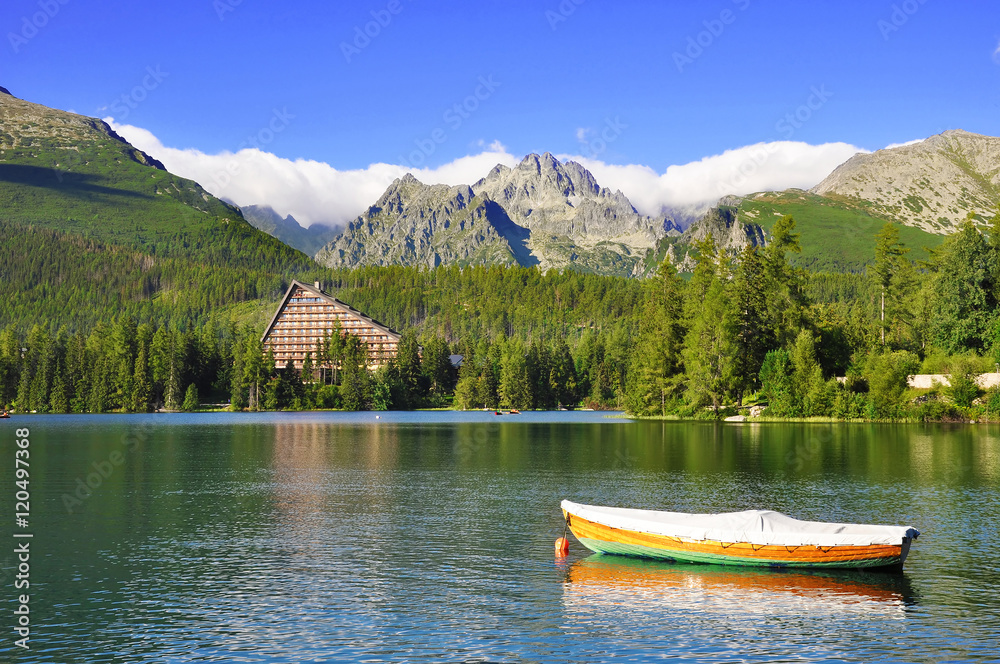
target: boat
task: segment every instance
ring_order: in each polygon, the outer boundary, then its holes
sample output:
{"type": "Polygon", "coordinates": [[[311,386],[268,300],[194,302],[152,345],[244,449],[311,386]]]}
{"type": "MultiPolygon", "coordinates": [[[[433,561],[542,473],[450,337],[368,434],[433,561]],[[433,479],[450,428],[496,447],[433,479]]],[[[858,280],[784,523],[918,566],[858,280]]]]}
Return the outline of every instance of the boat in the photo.
{"type": "Polygon", "coordinates": [[[593,552],[685,562],[768,567],[825,568],[872,568],[901,567],[920,531],[910,527],[801,521],[775,511],[759,510],[714,514],[696,514],[586,505],[563,500],[561,506],[567,526],[580,543],[593,552]]]}
{"type": "Polygon", "coordinates": [[[0,413],[0,419],[9,419],[10,417],[9,413],[5,411],[6,412],[0,413]]]}

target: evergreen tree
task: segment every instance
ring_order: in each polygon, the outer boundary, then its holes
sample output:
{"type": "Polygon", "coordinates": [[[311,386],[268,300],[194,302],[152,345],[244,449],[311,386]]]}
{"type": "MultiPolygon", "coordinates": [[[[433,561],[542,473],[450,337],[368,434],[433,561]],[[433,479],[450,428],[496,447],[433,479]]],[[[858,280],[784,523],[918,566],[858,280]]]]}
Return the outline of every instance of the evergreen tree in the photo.
{"type": "Polygon", "coordinates": [[[525,365],[531,393],[531,408],[550,410],[557,404],[551,388],[551,358],[547,347],[537,340],[526,350],[525,365]]]}
{"type": "Polygon", "coordinates": [[[794,368],[789,355],[785,349],[776,349],[768,352],[762,365],[760,374],[761,388],[761,394],[767,401],[767,414],[771,416],[780,417],[794,416],[799,414],[793,379],[794,368]]]}
{"type": "Polygon", "coordinates": [[[805,280],[803,271],[792,267],[787,260],[787,253],[800,253],[799,234],[795,232],[795,220],[791,215],[785,215],[775,222],[771,230],[772,239],[765,249],[763,255],[766,280],[764,287],[767,297],[768,317],[771,323],[777,346],[786,346],[794,342],[799,330],[806,326],[806,312],[808,301],[804,289],[805,280]]]}
{"type": "Polygon", "coordinates": [[[725,320],[731,304],[727,301],[725,284],[717,279],[712,281],[698,314],[692,319],[686,338],[683,355],[687,381],[687,399],[696,407],[708,405],[717,413],[733,390],[734,382],[732,373],[734,348],[725,320]]]}
{"type": "Polygon", "coordinates": [[[875,258],[875,263],[872,269],[872,275],[880,290],[880,331],[882,347],[886,345],[886,333],[888,326],[886,321],[887,301],[890,313],[889,317],[891,322],[894,313],[900,310],[898,299],[903,289],[900,282],[900,276],[906,274],[905,268],[906,262],[905,256],[909,249],[902,246],[899,240],[899,231],[895,224],[887,222],[876,237],[875,258]]]}
{"type": "Polygon", "coordinates": [[[415,332],[412,328],[404,332],[399,342],[396,363],[404,390],[405,398],[404,408],[417,408],[423,405],[427,391],[421,367],[420,349],[416,337],[415,332]]]}
{"type": "Polygon", "coordinates": [[[832,403],[826,390],[821,367],[817,359],[814,335],[808,330],[802,329],[796,339],[791,355],[792,364],[794,368],[793,377],[793,384],[797,413],[807,417],[829,415],[832,403]]]}
{"type": "Polygon", "coordinates": [[[112,408],[119,408],[126,411],[132,410],[134,369],[134,364],[137,351],[136,345],[137,339],[137,324],[134,318],[128,317],[122,317],[112,327],[111,331],[110,348],[113,378],[112,408]]]}
{"type": "Polygon", "coordinates": [[[19,379],[20,351],[20,343],[13,329],[9,327],[0,331],[0,408],[7,408],[15,401],[19,379]]]}
{"type": "Polygon", "coordinates": [[[971,220],[967,219],[956,234],[948,239],[940,259],[934,284],[935,296],[933,326],[935,343],[950,354],[969,352],[981,353],[991,346],[998,305],[993,274],[991,250],[984,237],[971,220]]]}
{"type": "Polygon", "coordinates": [[[340,393],[344,408],[350,411],[367,410],[370,406],[370,377],[367,367],[368,360],[366,350],[357,336],[347,335],[345,345],[342,368],[340,393]]]}
{"type": "Polygon", "coordinates": [[[53,379],[49,405],[49,412],[60,414],[68,413],[70,408],[69,398],[64,369],[61,361],[57,366],[55,374],[53,379]]]}
{"type": "Polygon", "coordinates": [[[748,244],[740,254],[739,261],[729,288],[731,308],[727,320],[727,327],[733,343],[732,369],[733,386],[737,404],[741,405],[745,393],[756,389],[762,364],[768,351],[776,346],[774,326],[769,318],[767,300],[765,264],[757,248],[748,244]]]}
{"type": "Polygon", "coordinates": [[[199,399],[197,387],[193,382],[187,388],[182,406],[182,410],[186,412],[193,412],[199,408],[199,399]]]}
{"type": "Polygon", "coordinates": [[[431,336],[424,345],[424,354],[421,363],[424,384],[428,385],[430,391],[437,403],[442,403],[445,395],[451,393],[455,387],[455,372],[450,359],[450,350],[446,340],[436,336],[431,336]]]}
{"type": "Polygon", "coordinates": [[[552,360],[550,374],[550,390],[559,407],[572,407],[579,403],[580,397],[578,390],[578,379],[575,364],[569,348],[564,338],[560,336],[552,353],[552,360]]]}
{"type": "Polygon", "coordinates": [[[629,410],[637,413],[666,415],[669,404],[677,398],[682,384],[683,361],[682,356],[685,332],[681,291],[682,283],[675,270],[668,261],[663,261],[657,275],[647,283],[647,296],[640,323],[640,334],[635,347],[630,375],[632,379],[629,394],[629,410]]]}
{"type": "Polygon", "coordinates": [[[135,363],[133,377],[131,382],[132,392],[129,396],[129,412],[146,413],[150,411],[152,396],[150,374],[147,357],[148,351],[144,344],[140,344],[135,363]]]}
{"type": "Polygon", "coordinates": [[[526,352],[520,340],[509,340],[506,346],[502,361],[499,390],[500,406],[505,408],[525,410],[531,407],[533,398],[526,360],[526,352]]]}

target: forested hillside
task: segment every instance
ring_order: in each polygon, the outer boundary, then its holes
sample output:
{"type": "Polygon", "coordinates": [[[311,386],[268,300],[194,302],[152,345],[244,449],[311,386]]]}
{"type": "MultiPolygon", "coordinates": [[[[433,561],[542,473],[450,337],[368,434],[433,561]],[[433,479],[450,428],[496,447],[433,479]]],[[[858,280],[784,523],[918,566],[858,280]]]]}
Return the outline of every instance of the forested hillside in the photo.
{"type": "MultiPolygon", "coordinates": [[[[774,241],[765,248],[748,247],[735,258],[717,249],[711,236],[698,244],[695,273],[686,282],[665,262],[656,277],[643,281],[514,267],[436,268],[371,267],[352,271],[310,270],[300,278],[322,280],[329,291],[376,318],[406,332],[397,362],[370,375],[356,338],[333,334],[309,361],[315,366],[331,362],[338,370],[304,382],[292,369],[275,370],[259,344],[262,325],[191,314],[197,306],[161,303],[164,323],[141,308],[120,314],[114,322],[74,330],[39,324],[28,332],[11,325],[0,334],[0,403],[20,409],[57,412],[144,411],[157,407],[195,408],[200,401],[231,402],[233,408],[407,408],[453,404],[465,408],[613,407],[644,415],[718,417],[757,404],[766,416],[883,419],[995,419],[1000,406],[998,391],[982,392],[971,379],[1000,361],[1000,216],[987,234],[968,222],[926,261],[912,262],[894,224],[885,224],[872,248],[873,266],[867,274],[809,273],[789,261],[800,248],[794,220],[785,216],[774,225],[774,241]],[[952,374],[952,386],[918,394],[906,389],[906,375],[919,372],[952,374]],[[455,352],[465,357],[456,373],[446,358],[455,352]]],[[[244,320],[262,320],[276,303],[277,296],[245,305],[244,320]]],[[[79,289],[108,304],[127,281],[79,289]]],[[[53,307],[49,322],[74,320],[53,307]]]]}

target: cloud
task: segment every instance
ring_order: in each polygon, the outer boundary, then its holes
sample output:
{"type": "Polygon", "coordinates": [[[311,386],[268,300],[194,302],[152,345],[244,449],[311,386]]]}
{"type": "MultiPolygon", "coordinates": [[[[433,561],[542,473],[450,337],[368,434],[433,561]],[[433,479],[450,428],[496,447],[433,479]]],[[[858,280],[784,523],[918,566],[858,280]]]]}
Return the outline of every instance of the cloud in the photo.
{"type": "Polygon", "coordinates": [[[584,156],[560,155],[560,159],[572,159],[587,167],[603,187],[622,190],[641,214],[658,215],[671,210],[703,210],[725,195],[732,194],[743,195],[756,192],[782,190],[793,187],[807,189],[817,184],[842,163],[857,153],[868,151],[845,143],[832,143],[813,145],[801,142],[780,141],[752,145],[730,150],[686,164],[670,166],[662,174],[645,165],[612,165],[584,156]]]}
{"type": "Polygon", "coordinates": [[[993,53],[993,59],[995,63],[1000,64],[1000,44],[999,42],[997,47],[993,53]]]}
{"type": "MultiPolygon", "coordinates": [[[[345,225],[377,200],[392,181],[409,171],[425,184],[474,184],[500,162],[512,167],[520,161],[500,141],[475,143],[480,151],[434,168],[415,169],[393,164],[375,163],[363,169],[339,170],[326,163],[304,159],[290,160],[254,148],[208,155],[200,150],[166,147],[148,130],[107,120],[115,130],[135,146],[163,162],[169,171],[196,181],[213,194],[241,205],[267,204],[283,215],[291,214],[305,226],[319,222],[334,225],[345,225]]],[[[641,213],[654,216],[680,210],[693,214],[710,206],[724,195],[812,187],[826,177],[833,169],[863,149],[845,143],[809,144],[800,142],[780,141],[740,147],[687,164],[670,166],[662,174],[648,166],[608,164],[597,159],[578,155],[558,155],[560,159],[573,159],[588,168],[602,186],[622,191],[641,213]]]]}
{"type": "Polygon", "coordinates": [[[460,158],[437,168],[414,169],[392,164],[376,163],[364,169],[339,170],[326,163],[303,159],[289,160],[255,148],[209,154],[193,148],[181,149],[166,146],[148,130],[139,127],[116,124],[112,118],[104,118],[115,131],[132,144],[162,162],[169,171],[197,182],[214,195],[242,206],[254,204],[268,204],[283,216],[290,214],[306,227],[318,222],[334,226],[346,224],[375,202],[392,182],[409,171],[426,184],[472,184],[499,163],[514,165],[518,160],[498,141],[481,145],[483,151],[475,155],[460,158]]]}

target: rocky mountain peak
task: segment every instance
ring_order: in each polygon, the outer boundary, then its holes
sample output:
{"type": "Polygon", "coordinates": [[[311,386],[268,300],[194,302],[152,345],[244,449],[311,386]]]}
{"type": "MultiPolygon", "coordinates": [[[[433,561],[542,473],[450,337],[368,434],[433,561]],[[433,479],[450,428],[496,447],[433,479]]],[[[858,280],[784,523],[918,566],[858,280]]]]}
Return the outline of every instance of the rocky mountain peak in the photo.
{"type": "Polygon", "coordinates": [[[937,234],[953,232],[970,211],[983,219],[991,218],[1000,203],[1000,139],[956,129],[947,131],[920,142],[856,155],[840,166],[810,192],[825,196],[837,196],[869,202],[871,214],[937,234]]]}
{"type": "Polygon", "coordinates": [[[513,168],[499,164],[472,186],[425,185],[409,174],[393,182],[375,205],[348,226],[344,233],[316,256],[326,265],[383,264],[390,256],[406,264],[434,265],[443,262],[482,262],[487,255],[504,262],[513,260],[522,265],[538,265],[543,269],[575,266],[589,271],[626,275],[642,274],[646,269],[644,258],[662,236],[679,232],[671,220],[640,215],[623,194],[600,187],[592,173],[578,162],[562,162],[549,152],[528,155],[513,168]],[[401,242],[405,244],[399,252],[392,246],[401,242]]]}

